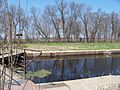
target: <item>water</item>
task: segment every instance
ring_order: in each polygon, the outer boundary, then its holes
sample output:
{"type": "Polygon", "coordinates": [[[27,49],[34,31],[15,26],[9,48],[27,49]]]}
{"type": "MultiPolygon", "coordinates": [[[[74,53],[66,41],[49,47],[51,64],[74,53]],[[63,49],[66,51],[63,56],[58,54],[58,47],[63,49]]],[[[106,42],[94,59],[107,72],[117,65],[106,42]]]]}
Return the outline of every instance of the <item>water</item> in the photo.
{"type": "Polygon", "coordinates": [[[80,56],[76,58],[76,55],[75,58],[71,58],[62,60],[55,59],[57,60],[43,60],[45,59],[41,60],[35,61],[28,67],[28,71],[33,71],[46,70],[50,72],[51,72],[51,74],[43,78],[39,78],[37,77],[31,78],[32,81],[36,83],[43,83],[52,82],[68,80],[73,80],[78,79],[89,78],[101,76],[110,75],[120,75],[120,55],[114,56],[99,56],[101,57],[97,56],[89,56],[85,57],[85,56],[80,57],[80,56]]]}

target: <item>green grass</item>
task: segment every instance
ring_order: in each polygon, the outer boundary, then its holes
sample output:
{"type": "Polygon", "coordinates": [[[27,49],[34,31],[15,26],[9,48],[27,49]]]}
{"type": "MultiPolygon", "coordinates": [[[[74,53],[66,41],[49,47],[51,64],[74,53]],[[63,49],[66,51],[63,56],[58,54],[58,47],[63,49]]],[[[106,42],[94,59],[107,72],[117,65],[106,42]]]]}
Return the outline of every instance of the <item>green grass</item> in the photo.
{"type": "Polygon", "coordinates": [[[28,72],[27,75],[28,78],[32,77],[36,77],[43,78],[51,74],[52,73],[46,70],[39,70],[41,71],[32,72],[28,72]]]}
{"type": "Polygon", "coordinates": [[[120,43],[68,43],[56,42],[52,43],[48,42],[50,43],[27,43],[26,46],[27,48],[36,49],[51,50],[105,50],[108,49],[106,50],[111,49],[120,49],[120,43]]]}

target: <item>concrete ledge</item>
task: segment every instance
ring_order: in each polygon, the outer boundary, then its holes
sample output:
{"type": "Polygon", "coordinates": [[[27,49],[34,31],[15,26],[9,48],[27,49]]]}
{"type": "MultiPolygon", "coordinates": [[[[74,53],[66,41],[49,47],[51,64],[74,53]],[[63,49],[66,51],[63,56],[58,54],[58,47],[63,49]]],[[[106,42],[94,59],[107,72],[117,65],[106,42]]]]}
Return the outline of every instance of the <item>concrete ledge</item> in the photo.
{"type": "MultiPolygon", "coordinates": [[[[104,76],[92,78],[82,79],[72,80],[57,82],[46,83],[40,84],[36,84],[29,80],[22,84],[20,85],[22,86],[12,85],[12,90],[113,90],[119,90],[120,89],[120,88],[119,87],[120,83],[120,77],[119,75],[115,76],[114,75],[110,75],[108,76],[104,76]],[[119,88],[119,89],[118,89],[117,88],[117,87],[119,88]],[[107,89],[104,89],[105,88],[107,89]]],[[[5,90],[8,90],[6,86],[5,90]]]]}
{"type": "MultiPolygon", "coordinates": [[[[41,56],[51,57],[60,56],[68,56],[81,55],[107,55],[116,54],[120,54],[120,49],[116,49],[112,50],[78,50],[74,51],[76,50],[62,51],[42,51],[42,55],[41,56]]],[[[30,56],[38,56],[39,54],[39,52],[34,52],[26,51],[29,57],[30,56]]]]}
{"type": "Polygon", "coordinates": [[[120,86],[120,77],[119,75],[115,76],[114,75],[110,75],[108,76],[103,76],[99,77],[91,78],[82,79],[72,80],[57,82],[52,82],[51,84],[47,83],[43,84],[40,84],[41,88],[41,90],[120,90],[118,89],[117,88],[119,84],[120,86]],[[105,88],[107,89],[104,89],[105,88]]]}

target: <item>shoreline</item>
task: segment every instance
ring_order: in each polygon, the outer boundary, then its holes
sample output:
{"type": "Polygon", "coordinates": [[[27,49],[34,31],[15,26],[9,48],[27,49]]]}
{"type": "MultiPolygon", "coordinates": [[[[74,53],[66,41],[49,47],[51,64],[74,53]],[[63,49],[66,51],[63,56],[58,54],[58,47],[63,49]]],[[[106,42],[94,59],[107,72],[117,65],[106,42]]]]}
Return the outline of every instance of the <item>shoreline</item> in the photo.
{"type": "MultiPolygon", "coordinates": [[[[56,51],[48,50],[50,51],[40,51],[42,52],[41,57],[52,57],[65,56],[71,56],[84,55],[109,55],[116,54],[120,54],[120,49],[112,49],[108,50],[70,50],[64,51],[60,50],[56,51]]],[[[36,51],[31,51],[30,51],[26,49],[26,54],[27,52],[28,56],[38,56],[40,52],[36,52],[38,50],[40,49],[35,49],[36,51]]]]}

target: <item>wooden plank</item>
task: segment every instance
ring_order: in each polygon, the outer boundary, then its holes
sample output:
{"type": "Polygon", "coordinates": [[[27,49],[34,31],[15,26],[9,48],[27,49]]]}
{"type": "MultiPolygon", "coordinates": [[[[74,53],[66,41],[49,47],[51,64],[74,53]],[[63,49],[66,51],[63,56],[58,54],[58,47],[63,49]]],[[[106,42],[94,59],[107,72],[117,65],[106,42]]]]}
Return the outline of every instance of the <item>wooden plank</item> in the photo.
{"type": "MultiPolygon", "coordinates": [[[[12,54],[13,56],[18,55],[24,53],[22,52],[17,52],[19,53],[14,53],[12,54]]],[[[9,54],[5,54],[4,57],[5,58],[11,56],[9,54]]],[[[0,55],[0,59],[2,59],[2,55],[0,55]]]]}

